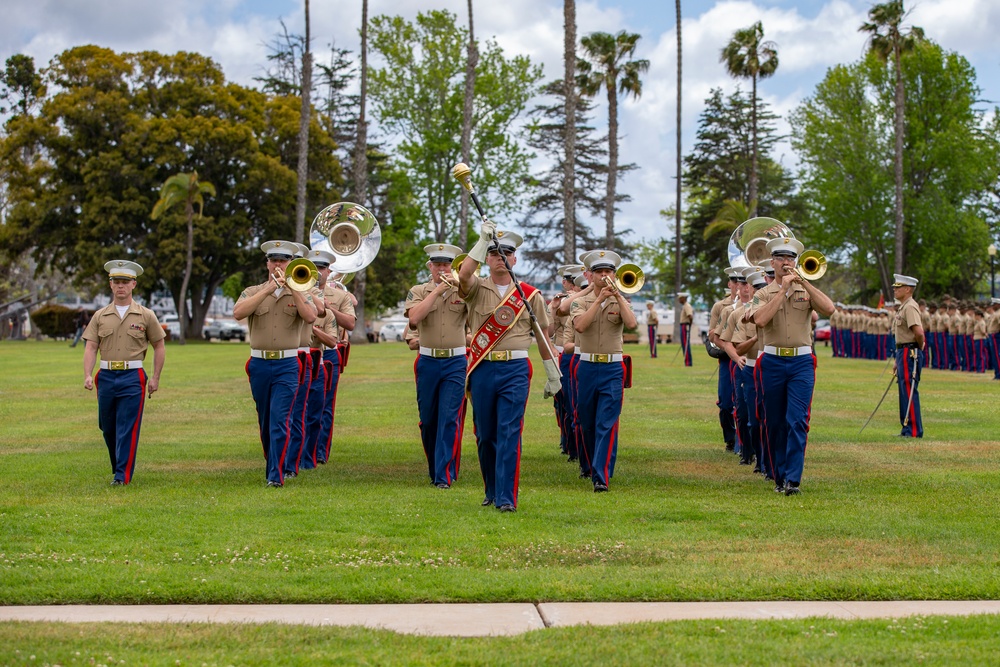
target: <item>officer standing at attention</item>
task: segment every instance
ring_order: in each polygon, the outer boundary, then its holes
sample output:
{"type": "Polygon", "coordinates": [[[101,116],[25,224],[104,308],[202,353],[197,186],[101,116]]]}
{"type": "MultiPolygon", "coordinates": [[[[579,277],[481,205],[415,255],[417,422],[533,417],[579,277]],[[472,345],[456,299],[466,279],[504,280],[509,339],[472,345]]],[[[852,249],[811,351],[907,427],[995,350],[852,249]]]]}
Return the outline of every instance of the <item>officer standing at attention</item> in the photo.
{"type": "Polygon", "coordinates": [[[634,328],[638,324],[629,303],[614,284],[616,270],[622,259],[609,249],[587,253],[585,263],[592,276],[594,290],[588,295],[571,303],[571,314],[575,331],[580,334],[580,362],[577,369],[578,393],[576,410],[583,436],[583,444],[591,465],[591,476],[594,492],[606,492],[614,470],[617,455],[619,419],[622,407],[624,382],[626,370],[623,358],[623,327],[634,328]]]}
{"type": "Polygon", "coordinates": [[[816,360],[812,347],[812,314],[814,310],[823,316],[829,316],[835,310],[832,300],[808,281],[803,280],[796,269],[796,260],[804,246],[794,238],[778,237],[766,243],[776,272],[775,281],[754,295],[752,318],[763,338],[764,353],[758,361],[766,414],[766,431],[774,468],[775,490],[789,496],[798,494],[803,469],[815,375],[816,360]]]}
{"type": "Polygon", "coordinates": [[[899,411],[902,430],[899,436],[919,438],[923,436],[918,387],[922,368],[924,366],[926,341],[919,308],[912,296],[919,281],[915,278],[899,274],[894,274],[895,280],[893,284],[894,298],[900,305],[896,311],[894,326],[896,343],[895,362],[899,400],[899,411]]]}
{"type": "Polygon", "coordinates": [[[694,314],[693,307],[688,303],[689,295],[687,292],[680,292],[676,295],[682,307],[679,318],[680,328],[681,344],[685,361],[685,366],[692,367],[691,341],[690,338],[694,314]]]}
{"type": "Polygon", "coordinates": [[[249,320],[250,356],[246,368],[253,398],[256,404],[261,442],[266,462],[267,487],[282,487],[284,482],[283,467],[289,440],[289,426],[300,373],[299,348],[301,327],[314,323],[317,317],[316,310],[305,292],[293,290],[286,286],[284,271],[297,249],[294,243],[286,241],[268,241],[260,246],[267,257],[268,280],[264,284],[248,287],[243,291],[233,309],[233,318],[249,320]]]}
{"type": "Polygon", "coordinates": [[[650,353],[650,358],[657,358],[657,333],[659,322],[658,314],[655,309],[655,303],[651,300],[646,302],[647,314],[646,320],[650,353]]]}
{"type": "Polygon", "coordinates": [[[435,243],[423,247],[430,259],[426,264],[431,273],[431,281],[410,288],[406,300],[404,313],[409,319],[409,325],[418,330],[419,352],[414,365],[420,432],[431,482],[439,489],[448,489],[458,479],[465,414],[466,344],[465,327],[467,315],[466,303],[458,293],[457,285],[452,276],[451,263],[463,250],[455,245],[435,243]]]}
{"type": "MultiPolygon", "coordinates": [[[[528,357],[532,326],[530,316],[505,264],[513,268],[517,261],[516,252],[522,241],[520,236],[511,232],[496,230],[494,222],[483,219],[479,239],[462,264],[460,271],[460,293],[468,306],[469,325],[473,332],[469,361],[468,382],[472,402],[479,460],[485,488],[484,506],[494,505],[502,512],[517,511],[522,429],[532,370],[528,357]],[[479,264],[484,261],[489,266],[489,277],[478,277],[479,264]]],[[[520,286],[537,319],[541,331],[535,334],[547,376],[545,396],[553,396],[561,389],[558,367],[543,333],[549,325],[546,307],[539,290],[522,282],[520,286]]]]}
{"type": "Polygon", "coordinates": [[[83,364],[85,389],[90,391],[97,387],[99,422],[109,454],[113,475],[112,486],[126,485],[130,483],[134,469],[145,397],[151,397],[157,390],[165,358],[164,333],[153,311],[134,302],[132,295],[137,279],[144,271],[139,264],[125,260],[112,260],[103,265],[108,274],[114,301],[93,315],[83,334],[85,349],[83,364]],[[148,344],[153,346],[153,374],[150,379],[142,367],[148,344]],[[99,351],[101,360],[96,378],[92,375],[99,351]]]}

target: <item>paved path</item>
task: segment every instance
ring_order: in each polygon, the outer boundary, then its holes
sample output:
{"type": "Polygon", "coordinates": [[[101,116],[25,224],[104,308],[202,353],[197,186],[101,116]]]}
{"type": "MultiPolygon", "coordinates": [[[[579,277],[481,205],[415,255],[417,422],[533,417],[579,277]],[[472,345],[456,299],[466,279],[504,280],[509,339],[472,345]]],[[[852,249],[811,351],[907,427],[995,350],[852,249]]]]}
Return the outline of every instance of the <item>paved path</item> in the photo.
{"type": "Polygon", "coordinates": [[[410,634],[463,637],[513,635],[548,627],[561,627],[586,624],[601,625],[642,622],[702,619],[790,619],[816,617],[847,619],[888,618],[922,615],[1000,614],[1000,601],[905,601],[861,602],[764,601],[756,602],[552,603],[449,604],[295,605],[90,605],[0,606],[0,621],[125,622],[281,623],[310,625],[363,626],[410,634]]]}

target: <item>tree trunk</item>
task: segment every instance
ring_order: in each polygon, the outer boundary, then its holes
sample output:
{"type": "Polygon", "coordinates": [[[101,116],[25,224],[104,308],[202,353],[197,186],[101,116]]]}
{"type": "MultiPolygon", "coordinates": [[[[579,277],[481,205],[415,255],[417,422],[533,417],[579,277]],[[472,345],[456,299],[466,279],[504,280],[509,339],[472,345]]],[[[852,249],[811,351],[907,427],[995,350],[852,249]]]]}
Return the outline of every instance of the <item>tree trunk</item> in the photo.
{"type": "Polygon", "coordinates": [[[896,273],[902,273],[904,265],[905,241],[903,206],[903,162],[905,95],[901,66],[900,47],[897,40],[894,50],[896,76],[895,89],[895,139],[894,162],[895,186],[895,238],[894,267],[896,273]]]}
{"type": "Polygon", "coordinates": [[[617,169],[618,164],[617,115],[617,77],[609,76],[605,83],[607,87],[609,110],[609,171],[607,181],[607,187],[605,207],[606,231],[605,247],[610,250],[615,250],[614,217],[617,169]]]}
{"type": "Polygon", "coordinates": [[[564,155],[562,193],[564,218],[564,264],[576,264],[575,197],[576,114],[577,100],[575,80],[576,76],[576,37],[575,0],[564,0],[564,102],[565,116],[564,155]]]}
{"type": "Polygon", "coordinates": [[[751,132],[752,136],[751,171],[749,182],[749,215],[751,219],[756,216],[758,193],[758,149],[757,126],[757,77],[755,74],[752,78],[751,132]]]}
{"type": "MultiPolygon", "coordinates": [[[[368,0],[362,0],[362,11],[360,67],[360,93],[356,144],[354,150],[353,180],[355,184],[355,195],[360,205],[366,205],[367,197],[367,125],[366,114],[367,92],[367,66],[368,0]]],[[[351,343],[367,344],[365,310],[366,274],[368,267],[357,272],[354,282],[353,294],[358,300],[355,310],[357,318],[355,328],[350,337],[351,343]]]]}
{"type": "MultiPolygon", "coordinates": [[[[677,94],[676,117],[676,188],[675,223],[675,293],[682,291],[682,265],[681,242],[682,206],[682,148],[681,141],[682,119],[682,43],[681,20],[681,0],[675,0],[677,43],[677,94]]],[[[673,339],[680,341],[680,308],[675,299],[675,310],[673,339]]]]}
{"type": "MultiPolygon", "coordinates": [[[[186,238],[186,257],[185,270],[180,292],[180,302],[177,306],[178,312],[179,334],[178,343],[183,346],[186,342],[186,332],[190,325],[187,310],[187,295],[193,268],[193,207],[191,199],[191,192],[189,191],[185,207],[187,233],[186,238]]],[[[195,173],[192,177],[190,187],[197,193],[197,178],[195,173]]]]}
{"type": "MultiPolygon", "coordinates": [[[[468,0],[469,24],[469,41],[467,51],[467,57],[463,112],[463,119],[461,139],[461,160],[467,164],[471,163],[471,136],[473,117],[474,90],[478,60],[478,51],[474,37],[473,6],[472,0],[468,0]]],[[[464,188],[460,188],[461,198],[459,245],[464,251],[467,247],[468,237],[470,193],[464,188]]]]}
{"type": "Polygon", "coordinates": [[[308,153],[309,129],[311,110],[311,84],[312,58],[310,48],[310,33],[309,0],[305,0],[305,35],[302,59],[301,86],[301,110],[298,137],[297,192],[295,218],[295,242],[304,243],[304,225],[307,203],[308,153]]]}

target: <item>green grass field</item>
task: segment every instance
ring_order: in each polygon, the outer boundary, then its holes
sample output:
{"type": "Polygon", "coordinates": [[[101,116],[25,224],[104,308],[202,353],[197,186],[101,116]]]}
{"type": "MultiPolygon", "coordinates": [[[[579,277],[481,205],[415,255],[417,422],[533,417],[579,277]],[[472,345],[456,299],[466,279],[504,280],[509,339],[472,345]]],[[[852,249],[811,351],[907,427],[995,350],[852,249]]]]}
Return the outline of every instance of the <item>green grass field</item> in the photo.
{"type": "MultiPolygon", "coordinates": [[[[656,600],[841,599],[983,599],[1000,597],[1000,549],[997,435],[1000,431],[1000,385],[982,376],[926,370],[921,386],[925,439],[899,440],[894,389],[861,438],[856,434],[886,387],[882,363],[834,359],[821,346],[802,495],[785,498],[723,451],[715,404],[714,360],[696,352],[694,369],[685,369],[667,345],[653,361],[634,345],[635,388],[626,391],[616,475],[609,494],[595,494],[558,452],[558,433],[538,361],[525,421],[519,512],[509,516],[479,505],[483,495],[469,414],[460,480],[447,492],[430,486],[418,437],[412,365],[414,354],[398,343],[355,347],[340,386],[332,461],[275,489],[264,489],[264,463],[244,367],[248,348],[238,344],[170,345],[160,391],[147,403],[134,481],[127,488],[111,488],[107,453],[96,422],[96,397],[82,389],[82,349],[55,342],[0,343],[0,461],[5,474],[0,496],[0,604],[656,600]]],[[[968,621],[996,641],[1000,622],[968,621]]],[[[649,631],[653,637],[704,626],[695,625],[649,631]]],[[[798,632],[796,624],[776,624],[775,635],[798,632]]],[[[7,625],[2,632],[17,635],[27,626],[7,625]]],[[[588,630],[611,639],[617,630],[588,630]]],[[[386,635],[359,633],[378,643],[386,635]]]]}

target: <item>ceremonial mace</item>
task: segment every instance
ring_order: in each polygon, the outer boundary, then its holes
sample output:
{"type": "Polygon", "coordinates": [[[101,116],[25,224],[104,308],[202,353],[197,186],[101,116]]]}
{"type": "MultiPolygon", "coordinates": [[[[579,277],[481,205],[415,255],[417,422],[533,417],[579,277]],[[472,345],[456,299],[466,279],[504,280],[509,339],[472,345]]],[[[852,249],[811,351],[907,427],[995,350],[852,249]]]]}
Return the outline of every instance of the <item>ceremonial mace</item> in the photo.
{"type": "MultiPolygon", "coordinates": [[[[548,336],[544,334],[525,294],[506,256],[500,248],[499,241],[494,231],[492,239],[503,262],[521,299],[524,303],[530,318],[537,343],[541,349],[545,349],[549,359],[558,360],[555,351],[551,346],[548,336]]],[[[471,181],[471,169],[464,163],[460,162],[453,167],[452,172],[453,177],[469,192],[471,198],[481,217],[483,222],[489,221],[479,201],[471,181]]],[[[561,371],[556,364],[555,369],[559,372],[559,377],[563,377],[561,371]]]]}

